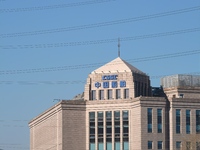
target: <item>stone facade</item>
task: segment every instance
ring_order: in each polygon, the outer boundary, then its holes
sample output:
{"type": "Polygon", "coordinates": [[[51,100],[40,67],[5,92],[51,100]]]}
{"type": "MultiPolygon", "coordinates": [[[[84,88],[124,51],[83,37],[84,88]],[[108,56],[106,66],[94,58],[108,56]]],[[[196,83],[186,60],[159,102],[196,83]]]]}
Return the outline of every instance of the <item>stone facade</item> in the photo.
{"type": "Polygon", "coordinates": [[[156,150],[160,147],[164,150],[177,150],[177,142],[181,142],[183,146],[186,141],[190,140],[190,136],[196,135],[196,110],[200,110],[200,87],[164,87],[165,96],[155,97],[151,96],[151,89],[149,77],[144,73],[138,69],[132,66],[120,58],[116,58],[116,59],[97,69],[89,74],[85,85],[84,98],[82,94],[79,101],[77,97],[73,100],[63,100],[37,117],[31,120],[29,124],[30,130],[30,149],[35,150],[39,149],[46,150],[144,150],[151,149],[156,150]],[[186,133],[186,110],[190,110],[190,134],[186,133]],[[176,109],[180,110],[180,133],[176,132],[177,121],[176,114],[176,109]],[[110,123],[112,124],[110,132],[108,129],[107,120],[106,116],[109,111],[111,118],[110,123]],[[125,125],[124,116],[123,112],[128,112],[127,120],[128,117],[128,124],[125,125]],[[92,123],[89,113],[93,113],[95,117],[92,123]],[[100,112],[103,117],[100,123],[98,116],[100,112]],[[108,132],[112,135],[109,137],[112,140],[108,142],[108,132]],[[114,116],[117,111],[120,115],[118,118],[114,116]],[[103,127],[103,131],[99,129],[103,127]],[[119,132],[119,137],[118,137],[117,132],[119,132]],[[117,142],[117,137],[120,140],[117,142]],[[150,108],[151,113],[148,112],[150,108]]]}

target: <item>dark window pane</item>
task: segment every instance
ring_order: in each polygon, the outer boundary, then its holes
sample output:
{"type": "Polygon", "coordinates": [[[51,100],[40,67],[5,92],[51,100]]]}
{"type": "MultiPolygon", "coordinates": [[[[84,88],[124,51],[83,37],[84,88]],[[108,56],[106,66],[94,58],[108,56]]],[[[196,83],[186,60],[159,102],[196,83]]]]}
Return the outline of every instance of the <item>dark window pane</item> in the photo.
{"type": "Polygon", "coordinates": [[[128,125],[128,121],[123,121],[123,125],[128,125]]]}
{"type": "Polygon", "coordinates": [[[186,110],[186,133],[189,134],[190,134],[190,110],[186,110]]]}
{"type": "Polygon", "coordinates": [[[129,140],[129,138],[128,137],[124,137],[123,140],[124,142],[128,142],[129,140]]]}
{"type": "Polygon", "coordinates": [[[93,127],[95,126],[95,122],[90,122],[90,126],[93,127]]]}
{"type": "Polygon", "coordinates": [[[120,126],[120,121],[115,121],[115,126],[120,126]]]}
{"type": "Polygon", "coordinates": [[[121,90],[120,89],[116,89],[116,99],[120,99],[121,97],[121,90]]]}
{"type": "Polygon", "coordinates": [[[98,138],[98,142],[101,143],[103,143],[103,138],[98,138]]]}
{"type": "Polygon", "coordinates": [[[123,120],[128,120],[128,109],[127,111],[123,111],[123,120]]]}
{"type": "Polygon", "coordinates": [[[89,112],[89,118],[91,119],[95,119],[95,112],[89,112]]]}
{"type": "Polygon", "coordinates": [[[109,89],[107,94],[109,95],[107,95],[108,99],[112,99],[113,98],[112,93],[112,91],[113,90],[109,89]]]}
{"type": "Polygon", "coordinates": [[[90,128],[90,134],[95,134],[95,128],[90,128]]]}
{"type": "Polygon", "coordinates": [[[111,128],[110,126],[106,128],[106,132],[107,134],[111,134],[112,132],[112,126],[111,128]]]}
{"type": "Polygon", "coordinates": [[[120,127],[115,127],[115,133],[120,133],[120,127]]]}
{"type": "Polygon", "coordinates": [[[108,142],[112,142],[112,138],[106,138],[107,143],[108,142]]]}
{"type": "Polygon", "coordinates": [[[98,122],[98,126],[102,126],[103,128],[103,122],[98,122]]]}
{"type": "Polygon", "coordinates": [[[106,114],[106,118],[112,118],[112,112],[111,111],[107,111],[106,114]]]}
{"type": "Polygon", "coordinates": [[[176,144],[176,149],[179,150],[181,147],[181,141],[177,141],[176,144]]]}
{"type": "Polygon", "coordinates": [[[180,133],[180,109],[177,109],[176,112],[176,133],[180,133]]]}
{"type": "Polygon", "coordinates": [[[158,146],[157,144],[158,149],[162,149],[162,141],[158,141],[158,146]]]}
{"type": "Polygon", "coordinates": [[[96,90],[92,90],[91,93],[91,100],[96,100],[96,90]]]}
{"type": "Polygon", "coordinates": [[[148,127],[148,133],[151,133],[152,131],[152,108],[148,108],[147,111],[147,120],[148,124],[147,129],[148,127]]]}
{"type": "Polygon", "coordinates": [[[200,133],[200,110],[196,110],[196,133],[200,133]]]}
{"type": "Polygon", "coordinates": [[[162,109],[157,109],[157,131],[158,133],[162,133],[162,109]]]}
{"type": "Polygon", "coordinates": [[[152,149],[152,141],[148,141],[148,149],[152,149]]]}
{"type": "Polygon", "coordinates": [[[100,90],[99,93],[99,98],[100,100],[104,100],[104,90],[100,90]]]}
{"type": "Polygon", "coordinates": [[[112,125],[112,122],[108,121],[107,120],[106,125],[112,125]]]}
{"type": "Polygon", "coordinates": [[[128,133],[128,127],[123,127],[123,133],[128,133]]]}
{"type": "Polygon", "coordinates": [[[129,98],[129,89],[124,89],[124,98],[127,99],[129,98]]]}
{"type": "Polygon", "coordinates": [[[98,134],[103,134],[103,128],[100,128],[99,126],[98,130],[98,134]]]}

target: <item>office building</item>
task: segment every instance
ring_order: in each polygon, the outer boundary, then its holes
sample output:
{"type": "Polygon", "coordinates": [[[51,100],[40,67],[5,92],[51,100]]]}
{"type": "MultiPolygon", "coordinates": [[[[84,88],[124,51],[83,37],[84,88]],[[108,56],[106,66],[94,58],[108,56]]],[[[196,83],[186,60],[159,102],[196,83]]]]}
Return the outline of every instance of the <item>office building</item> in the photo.
{"type": "Polygon", "coordinates": [[[84,93],[76,96],[71,100],[63,100],[29,122],[30,132],[30,150],[36,150],[40,149],[45,150],[146,150],[151,149],[156,150],[160,149],[167,150],[172,150],[184,148],[192,148],[195,142],[196,147],[200,146],[200,140],[192,137],[197,137],[200,132],[200,76],[178,75],[164,77],[161,82],[162,88],[152,88],[150,82],[149,76],[120,58],[118,57],[112,61],[93,71],[89,74],[86,81],[84,93]]]}

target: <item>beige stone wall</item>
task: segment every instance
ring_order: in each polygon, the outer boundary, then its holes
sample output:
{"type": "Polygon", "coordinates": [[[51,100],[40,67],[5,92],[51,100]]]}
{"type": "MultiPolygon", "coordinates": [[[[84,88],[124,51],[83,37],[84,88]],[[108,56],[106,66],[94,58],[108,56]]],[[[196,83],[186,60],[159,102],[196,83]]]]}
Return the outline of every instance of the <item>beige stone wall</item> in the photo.
{"type": "Polygon", "coordinates": [[[166,131],[166,112],[165,114],[166,102],[167,102],[165,98],[151,97],[147,97],[145,98],[141,98],[140,104],[141,108],[141,146],[141,150],[145,150],[148,149],[148,141],[152,141],[153,143],[153,149],[156,150],[157,148],[157,143],[158,141],[162,141],[163,145],[163,149],[167,150],[168,145],[166,145],[165,141],[168,140],[166,134],[168,134],[164,131],[166,131]],[[162,109],[162,133],[158,133],[157,128],[157,111],[158,109],[162,109]],[[147,121],[148,115],[147,110],[148,108],[152,108],[152,133],[148,133],[148,126],[147,128],[148,123],[147,121]]]}
{"type": "Polygon", "coordinates": [[[181,98],[180,95],[181,94],[183,94],[183,98],[188,98],[193,99],[198,98],[196,99],[200,98],[200,88],[198,87],[187,87],[183,88],[182,86],[182,88],[178,87],[176,87],[172,88],[164,89],[165,94],[167,95],[168,99],[177,98],[181,98]]]}
{"type": "Polygon", "coordinates": [[[130,122],[131,126],[130,133],[130,149],[140,150],[142,145],[142,140],[141,142],[142,137],[142,133],[141,129],[142,131],[141,123],[142,125],[141,114],[141,106],[140,108],[139,103],[136,103],[136,106],[132,106],[131,115],[130,122]]]}
{"type": "Polygon", "coordinates": [[[191,99],[181,98],[183,99],[177,98],[175,98],[170,101],[170,138],[170,149],[175,149],[176,147],[176,141],[181,141],[183,145],[186,145],[182,142],[190,141],[189,138],[195,135],[196,135],[196,110],[200,110],[200,99],[191,99]],[[176,109],[180,109],[181,111],[181,128],[180,134],[176,133],[176,109]],[[186,110],[190,110],[191,111],[190,118],[190,134],[186,134],[186,110]]]}
{"type": "Polygon", "coordinates": [[[47,112],[45,115],[40,116],[29,123],[30,129],[30,149],[33,150],[38,149],[61,150],[62,142],[61,138],[62,128],[62,123],[61,125],[62,119],[62,115],[61,111],[57,110],[57,107],[55,107],[47,112]]]}
{"type": "Polygon", "coordinates": [[[78,106],[71,105],[67,106],[64,106],[63,111],[63,133],[62,131],[63,137],[63,146],[62,150],[86,150],[86,115],[85,106],[78,106]]]}

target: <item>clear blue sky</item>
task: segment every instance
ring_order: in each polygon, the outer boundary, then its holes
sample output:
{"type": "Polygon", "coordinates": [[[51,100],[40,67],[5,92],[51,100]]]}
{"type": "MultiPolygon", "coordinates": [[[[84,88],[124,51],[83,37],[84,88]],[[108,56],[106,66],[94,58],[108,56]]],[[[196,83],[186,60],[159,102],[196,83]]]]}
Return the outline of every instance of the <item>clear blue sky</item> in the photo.
{"type": "Polygon", "coordinates": [[[67,0],[50,0],[46,1],[36,0],[0,0],[0,149],[9,150],[29,150],[29,133],[28,122],[51,106],[55,104],[54,99],[71,99],[75,95],[84,91],[84,82],[91,71],[101,66],[102,63],[109,62],[117,57],[117,37],[121,37],[121,58],[127,61],[150,76],[154,77],[151,81],[152,86],[160,86],[160,79],[154,76],[190,73],[200,74],[200,29],[200,9],[194,10],[196,6],[200,6],[200,1],[190,1],[186,0],[178,1],[167,0],[163,1],[158,0],[150,1],[121,0],[99,1],[91,1],[96,3],[92,4],[85,3],[89,1],[67,0]],[[71,42],[76,42],[73,46],[61,46],[57,47],[55,43],[64,43],[68,44],[71,42]],[[97,41],[97,44],[84,44],[83,41],[97,41]],[[101,63],[92,67],[88,67],[84,64],[93,64],[96,63],[101,63]],[[194,8],[187,12],[178,11],[187,8],[194,8]],[[180,29],[182,34],[169,35],[169,32],[178,33],[180,29]],[[160,33],[164,33],[163,36],[154,37],[154,35],[160,33]],[[136,40],[126,40],[126,37],[132,37],[136,40]],[[106,43],[98,43],[99,40],[106,40],[106,43]],[[157,58],[153,56],[164,55],[166,58],[159,57],[157,58]],[[116,39],[114,42],[109,42],[109,39],[116,39]],[[64,66],[68,69],[58,70],[64,66]],[[52,67],[53,72],[46,70],[52,67]],[[36,74],[33,69],[40,71],[36,74]],[[139,61],[134,61],[139,58],[143,58],[139,61]],[[42,45],[37,49],[38,43],[42,45]],[[42,9],[41,6],[49,6],[42,9]],[[142,35],[148,35],[148,39],[142,35]],[[73,66],[73,69],[65,66],[73,66]],[[143,36],[141,40],[138,36],[143,36]],[[149,56],[151,59],[144,58],[149,56]],[[78,65],[84,65],[80,68],[78,65]],[[188,29],[192,29],[190,33],[188,29]],[[197,29],[194,33],[195,27],[197,29]],[[195,52],[196,54],[190,55],[195,52]],[[176,11],[173,15],[173,11],[176,11]],[[183,52],[191,51],[187,53],[183,52]]]}

